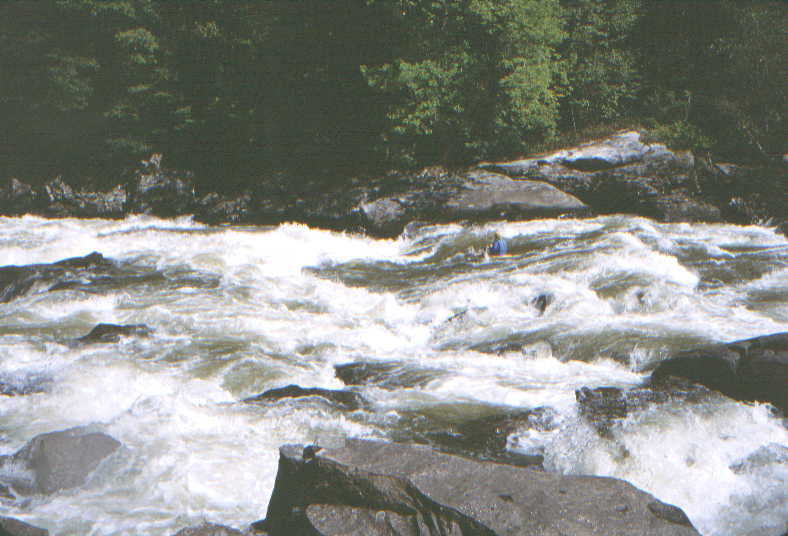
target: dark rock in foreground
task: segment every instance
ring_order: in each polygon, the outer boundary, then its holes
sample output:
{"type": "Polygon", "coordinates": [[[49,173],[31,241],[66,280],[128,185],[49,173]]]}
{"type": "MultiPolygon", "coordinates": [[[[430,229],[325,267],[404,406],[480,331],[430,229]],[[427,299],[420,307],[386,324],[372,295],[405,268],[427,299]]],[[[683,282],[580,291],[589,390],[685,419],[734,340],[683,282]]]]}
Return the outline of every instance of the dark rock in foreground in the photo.
{"type": "Polygon", "coordinates": [[[199,526],[185,528],[177,532],[174,536],[243,536],[244,533],[238,530],[222,525],[209,523],[205,523],[199,526]]]}
{"type": "Polygon", "coordinates": [[[454,535],[513,536],[518,535],[629,536],[633,535],[670,536],[698,535],[680,509],[663,503],[623,481],[611,478],[550,474],[512,466],[472,460],[436,452],[424,447],[351,439],[343,448],[316,451],[293,445],[281,448],[277,478],[265,521],[260,523],[271,536],[332,535],[454,535]]]}
{"type": "Polygon", "coordinates": [[[49,531],[47,530],[36,527],[15,519],[6,517],[0,517],[0,536],[49,536],[49,531]]]}
{"type": "Polygon", "coordinates": [[[337,390],[333,390],[321,388],[305,388],[295,385],[291,385],[283,387],[271,389],[259,395],[245,399],[244,402],[250,403],[271,401],[275,401],[288,398],[295,398],[318,397],[327,401],[338,408],[351,411],[359,409],[365,405],[365,401],[358,393],[351,391],[337,390]]]}
{"type": "Polygon", "coordinates": [[[651,379],[652,383],[659,384],[671,376],[684,378],[720,392],[737,400],[758,401],[770,402],[784,413],[788,413],[788,333],[780,333],[726,344],[716,344],[682,352],[659,364],[652,374],[651,379]]]}
{"type": "Polygon", "coordinates": [[[147,337],[152,334],[152,330],[147,326],[142,324],[119,325],[102,323],[97,325],[86,335],[75,340],[80,344],[103,343],[115,343],[120,341],[121,337],[129,337],[134,336],[143,337],[147,337]]]}
{"type": "Polygon", "coordinates": [[[73,428],[67,430],[48,433],[37,436],[14,455],[0,457],[0,466],[3,470],[3,479],[8,478],[10,487],[19,495],[49,494],[83,485],[91,474],[103,460],[115,452],[121,445],[117,440],[103,433],[91,432],[83,428],[73,428]]]}

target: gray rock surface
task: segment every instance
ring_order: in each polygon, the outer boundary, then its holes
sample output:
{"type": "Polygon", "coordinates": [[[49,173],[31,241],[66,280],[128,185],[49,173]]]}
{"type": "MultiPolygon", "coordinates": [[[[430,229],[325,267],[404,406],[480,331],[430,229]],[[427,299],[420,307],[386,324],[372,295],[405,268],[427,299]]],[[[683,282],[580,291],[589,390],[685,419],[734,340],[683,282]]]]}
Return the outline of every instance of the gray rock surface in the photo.
{"type": "Polygon", "coordinates": [[[0,536],[49,536],[49,531],[44,529],[39,528],[13,518],[5,517],[0,517],[0,536]]]}
{"type": "Polygon", "coordinates": [[[66,430],[48,433],[37,436],[14,455],[0,457],[3,479],[8,478],[7,484],[19,495],[52,494],[62,490],[82,486],[103,460],[115,452],[121,445],[117,440],[103,433],[93,432],[83,428],[73,428],[66,430]]]}
{"type": "Polygon", "coordinates": [[[788,341],[788,333],[779,333],[725,344],[710,345],[678,353],[667,360],[660,363],[651,375],[651,383],[658,384],[672,377],[684,378],[701,384],[738,400],[761,401],[770,402],[785,413],[788,411],[788,341]]]}
{"type": "Polygon", "coordinates": [[[478,169],[450,172],[441,168],[432,168],[408,178],[392,179],[390,187],[399,188],[399,193],[381,196],[361,203],[355,209],[364,228],[376,234],[398,235],[409,222],[418,220],[436,222],[461,221],[477,221],[487,219],[529,219],[567,214],[578,216],[588,213],[588,207],[578,199],[545,182],[515,180],[502,174],[478,169]]]}
{"type": "Polygon", "coordinates": [[[577,197],[598,213],[632,213],[666,221],[721,221],[721,209],[700,193],[695,158],[688,151],[671,151],[662,144],[644,142],[640,132],[628,131],[597,141],[516,161],[480,164],[482,168],[506,174],[512,177],[546,182],[577,197]]]}
{"type": "Polygon", "coordinates": [[[288,445],[280,450],[279,470],[264,526],[271,536],[328,535],[413,535],[556,536],[570,534],[574,536],[622,536],[626,535],[681,536],[698,534],[680,509],[663,503],[626,482],[611,478],[551,474],[513,466],[473,460],[437,452],[425,447],[350,439],[343,448],[305,452],[302,446],[288,445]]]}

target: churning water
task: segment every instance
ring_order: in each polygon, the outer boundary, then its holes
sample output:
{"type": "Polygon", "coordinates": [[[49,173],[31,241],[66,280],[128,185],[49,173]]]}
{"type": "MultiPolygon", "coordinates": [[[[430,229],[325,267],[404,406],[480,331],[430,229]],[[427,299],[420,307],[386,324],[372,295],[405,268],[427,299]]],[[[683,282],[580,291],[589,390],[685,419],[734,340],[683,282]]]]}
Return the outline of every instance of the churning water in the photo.
{"type": "Polygon", "coordinates": [[[37,434],[90,424],[123,442],[123,449],[104,463],[86,486],[50,496],[0,504],[0,512],[49,529],[53,535],[169,535],[204,520],[240,527],[264,517],[276,473],[279,445],[296,442],[332,443],[350,435],[418,441],[453,433],[465,422],[507,412],[538,408],[549,423],[510,431],[506,444],[511,453],[542,454],[547,470],[620,477],[684,509],[704,536],[782,535],[788,520],[788,431],[767,404],[742,404],[721,397],[647,407],[632,414],[601,436],[579,416],[574,391],[582,386],[639,386],[653,366],[672,352],[708,342],[728,341],[788,330],[788,242],[765,227],[658,223],[642,218],[616,216],[582,220],[559,219],[488,224],[414,226],[395,241],[287,224],[274,227],[209,227],[186,219],[52,220],[29,217],[0,219],[0,265],[47,263],[99,251],[128,277],[53,291],[39,288],[0,306],[0,381],[41,392],[0,398],[0,453],[13,453],[37,434]],[[315,398],[259,404],[242,403],[242,399],[285,385],[342,389],[334,367],[348,362],[383,366],[374,380],[353,388],[370,404],[349,412],[315,398]],[[154,335],[126,338],[115,344],[73,345],[98,323],[146,324],[154,335]],[[496,231],[510,241],[509,256],[490,258],[483,252],[496,231]]]}

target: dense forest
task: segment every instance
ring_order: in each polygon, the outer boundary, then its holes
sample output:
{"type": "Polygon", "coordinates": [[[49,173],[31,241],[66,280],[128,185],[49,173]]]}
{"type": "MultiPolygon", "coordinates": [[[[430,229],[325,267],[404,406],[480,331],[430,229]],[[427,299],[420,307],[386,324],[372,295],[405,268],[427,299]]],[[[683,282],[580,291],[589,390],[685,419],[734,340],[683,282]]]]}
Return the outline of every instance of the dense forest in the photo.
{"type": "Polygon", "coordinates": [[[262,176],[264,171],[369,166],[398,167],[513,157],[604,129],[630,125],[645,127],[671,144],[743,159],[764,159],[785,153],[786,65],[788,8],[784,2],[733,0],[688,1],[622,0],[270,0],[240,2],[235,0],[11,0],[0,3],[0,178],[19,176],[35,183],[59,175],[114,180],[113,175],[155,152],[162,153],[168,166],[190,169],[215,188],[262,176]]]}

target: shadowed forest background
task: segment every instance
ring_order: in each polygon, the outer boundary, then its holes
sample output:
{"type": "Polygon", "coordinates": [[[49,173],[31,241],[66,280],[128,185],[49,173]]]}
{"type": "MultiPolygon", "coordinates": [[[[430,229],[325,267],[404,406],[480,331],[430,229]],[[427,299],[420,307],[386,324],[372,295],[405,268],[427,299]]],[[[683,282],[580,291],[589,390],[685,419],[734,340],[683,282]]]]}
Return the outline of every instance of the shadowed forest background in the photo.
{"type": "Polygon", "coordinates": [[[788,7],[782,2],[731,0],[700,1],[590,0],[367,0],[305,1],[23,0],[0,3],[0,179],[16,176],[38,183],[61,173],[75,180],[109,184],[123,171],[154,152],[163,153],[168,166],[194,170],[197,182],[218,190],[250,184],[275,171],[333,170],[335,177],[349,170],[441,164],[456,165],[478,160],[513,157],[623,126],[642,126],[670,145],[745,160],[764,160],[785,154],[785,95],[788,7]]]}

